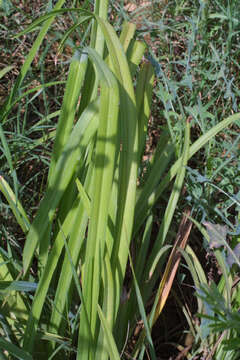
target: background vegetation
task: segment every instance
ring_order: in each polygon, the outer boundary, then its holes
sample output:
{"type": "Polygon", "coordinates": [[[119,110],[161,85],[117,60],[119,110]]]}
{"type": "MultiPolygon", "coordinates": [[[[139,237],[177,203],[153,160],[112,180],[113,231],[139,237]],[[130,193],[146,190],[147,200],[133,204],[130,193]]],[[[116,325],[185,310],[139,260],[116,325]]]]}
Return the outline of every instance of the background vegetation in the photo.
{"type": "Polygon", "coordinates": [[[1,0],[0,11],[1,52],[0,83],[1,122],[0,187],[1,194],[0,293],[1,300],[0,323],[0,358],[5,359],[120,359],[239,359],[240,323],[239,265],[240,154],[239,69],[240,5],[237,0],[119,1],[19,1],[1,0]]]}

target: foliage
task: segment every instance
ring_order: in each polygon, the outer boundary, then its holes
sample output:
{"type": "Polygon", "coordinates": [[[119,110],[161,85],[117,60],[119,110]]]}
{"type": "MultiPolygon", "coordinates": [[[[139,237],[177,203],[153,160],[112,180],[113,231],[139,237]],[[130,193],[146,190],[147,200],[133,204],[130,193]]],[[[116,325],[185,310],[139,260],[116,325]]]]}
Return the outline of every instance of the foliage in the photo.
{"type": "MultiPolygon", "coordinates": [[[[93,13],[89,1],[66,4],[64,0],[59,0],[54,7],[50,0],[45,12],[14,38],[18,39],[39,32],[1,109],[2,173],[0,177],[0,190],[5,199],[2,206],[11,210],[25,240],[23,245],[17,234],[1,246],[0,274],[2,307],[0,322],[2,358],[14,356],[21,359],[60,358],[75,357],[79,359],[119,359],[125,343],[133,334],[137,319],[143,319],[144,327],[130,356],[142,359],[146,350],[154,360],[156,353],[151,335],[151,329],[162,311],[176,273],[175,261],[179,264],[177,247],[185,234],[180,224],[174,247],[165,268],[164,263],[172,236],[170,230],[185,179],[190,203],[199,211],[200,205],[204,218],[213,214],[214,200],[208,204],[217,185],[230,202],[221,201],[221,209],[214,212],[231,222],[227,210],[234,200],[234,192],[238,183],[235,166],[237,138],[234,124],[240,121],[239,113],[231,115],[232,109],[237,112],[238,83],[233,81],[232,72],[238,66],[232,59],[230,64],[224,48],[219,56],[219,41],[216,45],[213,40],[220,31],[220,26],[211,26],[217,17],[231,33],[224,41],[228,54],[233,51],[238,33],[237,6],[223,7],[217,2],[218,11],[206,1],[200,1],[195,13],[191,13],[192,4],[180,1],[173,5],[164,3],[166,10],[159,9],[156,4],[151,8],[154,25],[150,33],[150,42],[158,36],[162,45],[148,54],[148,61],[142,61],[146,46],[136,38],[135,24],[121,23],[122,17],[129,17],[121,2],[112,2],[117,14],[116,32],[108,21],[108,1],[95,0],[93,13]],[[44,44],[45,35],[59,41],[59,52],[67,52],[70,47],[74,54],[69,62],[68,74],[63,73],[67,67],[62,65],[59,79],[44,78],[44,63],[49,47],[44,44]],[[28,185],[19,182],[19,167],[23,160],[28,164],[33,159],[39,158],[42,164],[38,175],[44,170],[48,175],[43,176],[33,199],[24,197],[24,191],[28,185]],[[167,128],[161,124],[160,139],[146,168],[142,162],[148,140],[148,123],[153,99],[152,113],[160,111],[162,123],[166,120],[167,128]],[[219,156],[226,147],[213,139],[231,126],[235,143],[227,147],[224,161],[219,156]],[[163,194],[165,209],[156,235],[152,232],[154,210],[163,194]],[[205,156],[204,174],[190,167],[196,167],[197,160],[191,159],[200,149],[205,156]],[[43,49],[39,58],[40,78],[34,83],[34,60],[39,50],[43,49]],[[176,39],[186,52],[183,59],[174,57],[176,39]],[[213,182],[219,173],[224,179],[234,175],[235,183],[213,182]],[[146,303],[158,287],[150,310],[146,314],[146,303]],[[215,112],[214,104],[218,98],[225,99],[215,112]],[[71,17],[71,26],[67,28],[64,18],[71,17]],[[57,28],[58,21],[62,21],[64,34],[57,28]],[[43,116],[34,100],[43,106],[43,116]],[[187,34],[182,46],[181,31],[187,34]],[[126,275],[130,270],[133,276],[127,281],[126,275]],[[50,99],[54,99],[54,112],[50,105],[50,99]],[[34,114],[34,122],[29,120],[29,115],[34,114]],[[159,273],[164,275],[159,286],[159,273]],[[190,144],[190,127],[193,140],[190,144]],[[57,125],[52,120],[58,117],[57,125]],[[154,70],[157,80],[154,84],[154,70]],[[178,15],[181,21],[176,23],[178,15]]],[[[237,301],[238,292],[231,293],[233,274],[225,262],[220,249],[215,249],[214,253],[223,272],[216,294],[223,307],[214,304],[210,310],[222,315],[227,307],[229,317],[220,317],[214,324],[216,332],[228,330],[229,320],[238,321],[236,311],[230,312],[232,302],[237,301]]],[[[187,246],[186,251],[181,250],[197,289],[207,282],[203,269],[191,247],[187,246]]],[[[199,342],[197,325],[191,328],[196,336],[193,354],[201,354],[216,339],[209,334],[199,342]]],[[[145,23],[141,28],[137,22],[139,36],[145,37],[152,25],[146,7],[145,12],[134,12],[145,23]]],[[[198,301],[198,311],[201,315],[214,298],[209,288],[198,301]]],[[[228,353],[220,341],[215,358],[222,359],[228,353]]],[[[14,7],[8,0],[3,9],[8,16],[14,7]]],[[[195,221],[206,239],[210,237],[203,227],[195,221]]],[[[0,72],[1,78],[11,71],[10,66],[0,72]]],[[[7,239],[9,227],[2,227],[7,239]]],[[[36,177],[36,189],[39,185],[39,176],[36,177]]]]}

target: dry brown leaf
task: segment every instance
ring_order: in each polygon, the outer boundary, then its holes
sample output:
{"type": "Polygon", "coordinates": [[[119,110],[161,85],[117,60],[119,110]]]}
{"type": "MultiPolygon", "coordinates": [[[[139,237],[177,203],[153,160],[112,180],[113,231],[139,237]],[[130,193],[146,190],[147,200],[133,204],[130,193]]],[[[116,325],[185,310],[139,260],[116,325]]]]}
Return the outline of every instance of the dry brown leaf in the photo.
{"type": "Polygon", "coordinates": [[[156,321],[160,314],[165,304],[171,289],[181,258],[181,253],[179,250],[179,248],[184,250],[186,246],[188,238],[190,234],[192,226],[192,222],[189,220],[190,210],[189,208],[185,214],[184,214],[181,222],[179,228],[175,243],[167,263],[160,285],[159,290],[159,294],[158,305],[157,305],[154,317],[154,322],[156,321]]]}

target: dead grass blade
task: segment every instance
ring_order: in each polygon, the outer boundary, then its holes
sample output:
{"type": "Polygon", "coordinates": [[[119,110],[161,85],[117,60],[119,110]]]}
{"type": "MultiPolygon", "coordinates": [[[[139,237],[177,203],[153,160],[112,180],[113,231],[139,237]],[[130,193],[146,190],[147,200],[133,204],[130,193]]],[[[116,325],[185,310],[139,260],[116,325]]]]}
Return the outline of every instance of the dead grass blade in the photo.
{"type": "Polygon", "coordinates": [[[189,219],[190,209],[187,209],[186,213],[183,216],[182,220],[180,224],[175,243],[173,247],[165,269],[159,288],[158,295],[158,301],[155,312],[153,320],[153,324],[155,323],[161,312],[165,304],[171,289],[181,258],[181,253],[179,250],[179,248],[183,250],[185,249],[192,227],[192,223],[189,219]]]}

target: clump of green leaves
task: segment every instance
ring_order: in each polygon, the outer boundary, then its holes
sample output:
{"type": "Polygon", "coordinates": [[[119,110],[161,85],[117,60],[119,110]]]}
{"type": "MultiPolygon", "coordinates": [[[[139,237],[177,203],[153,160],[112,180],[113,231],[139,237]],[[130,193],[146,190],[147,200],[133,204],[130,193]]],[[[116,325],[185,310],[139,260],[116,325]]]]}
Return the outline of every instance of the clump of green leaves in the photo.
{"type": "MultiPolygon", "coordinates": [[[[146,142],[148,121],[150,114],[154,73],[151,63],[145,61],[140,63],[146,46],[134,39],[135,28],[134,24],[124,23],[119,37],[107,20],[108,1],[95,1],[94,13],[81,8],[63,8],[64,0],[59,0],[53,9],[38,19],[19,35],[39,29],[38,35],[21,69],[20,74],[1,111],[1,121],[0,134],[3,151],[13,183],[13,191],[3,174],[0,178],[0,188],[26,237],[22,259],[8,243],[7,249],[2,248],[0,274],[2,288],[3,312],[1,323],[1,334],[3,339],[0,343],[3,357],[10,354],[18,358],[35,359],[69,356],[76,353],[76,359],[119,359],[130,326],[130,335],[134,329],[136,317],[142,316],[145,328],[133,353],[142,360],[147,346],[153,360],[156,356],[151,336],[151,329],[164,304],[161,299],[162,282],[148,318],[145,312],[145,305],[151,295],[163,266],[162,257],[167,250],[168,233],[184,181],[187,162],[200,149],[218,133],[240,118],[239,114],[232,115],[210,128],[190,146],[190,121],[181,113],[183,130],[175,148],[175,136],[171,130],[163,132],[142,185],[138,188],[138,177],[146,142]],[[73,32],[84,24],[90,24],[91,32],[88,43],[76,48],[69,68],[64,95],[59,112],[48,116],[58,116],[57,126],[49,136],[54,139],[46,187],[33,221],[31,221],[18,196],[19,185],[16,171],[4,127],[15,104],[30,93],[54,85],[46,82],[20,95],[24,79],[37,52],[49,28],[57,16],[63,16],[70,12],[75,14],[75,22],[64,35],[60,45],[61,50],[73,32]],[[153,221],[152,210],[165,189],[170,189],[165,212],[153,246],[150,242],[153,221]],[[129,259],[133,275],[127,294],[124,281],[129,259]],[[135,244],[134,260],[130,257],[130,243],[135,244]]],[[[33,141],[33,147],[47,141],[44,136],[33,141]]]]}

